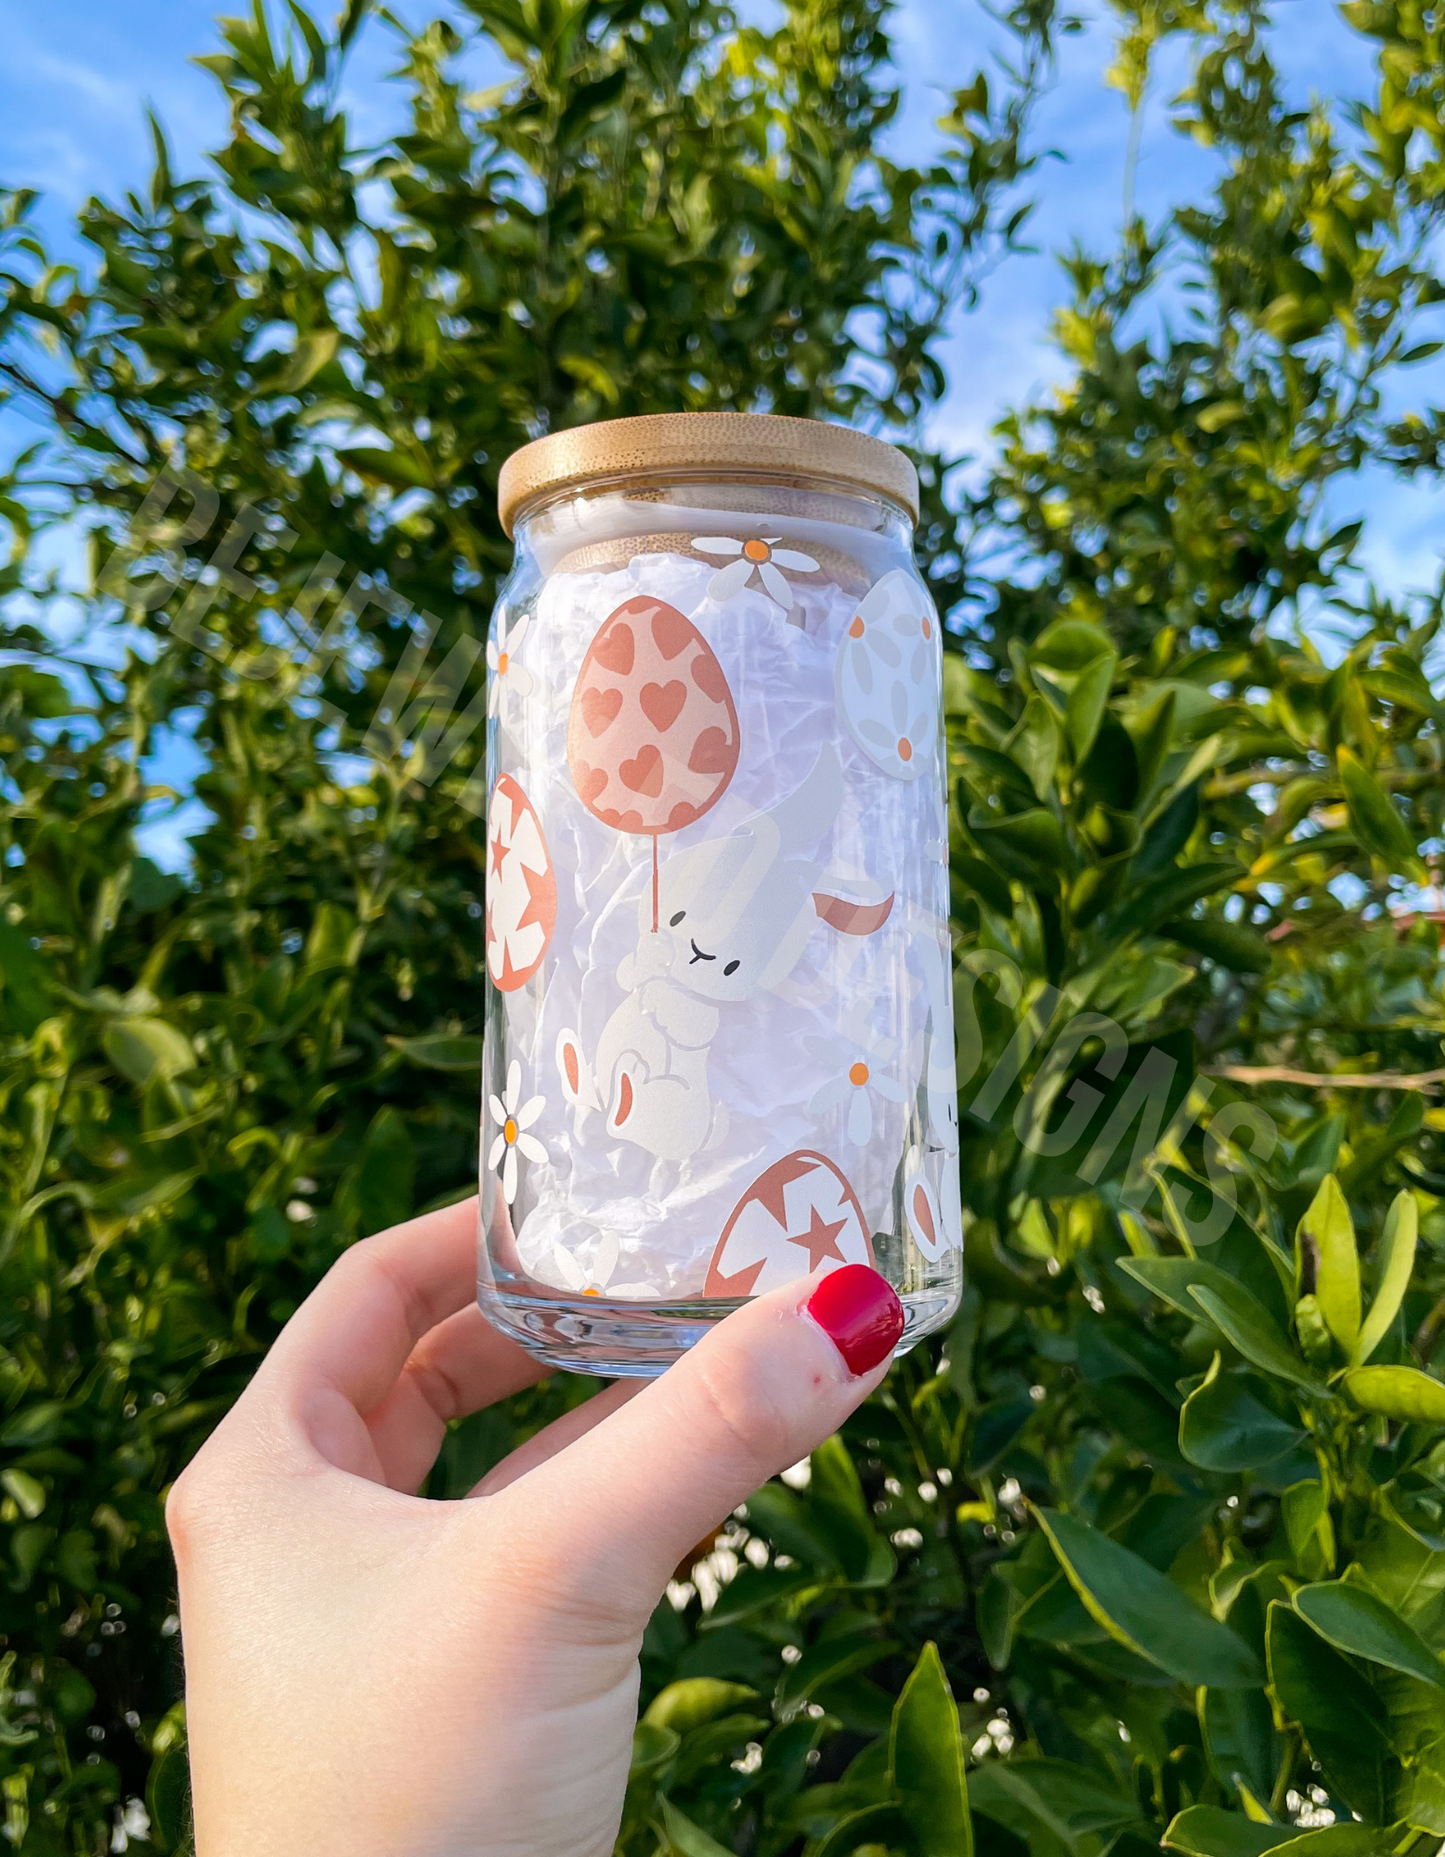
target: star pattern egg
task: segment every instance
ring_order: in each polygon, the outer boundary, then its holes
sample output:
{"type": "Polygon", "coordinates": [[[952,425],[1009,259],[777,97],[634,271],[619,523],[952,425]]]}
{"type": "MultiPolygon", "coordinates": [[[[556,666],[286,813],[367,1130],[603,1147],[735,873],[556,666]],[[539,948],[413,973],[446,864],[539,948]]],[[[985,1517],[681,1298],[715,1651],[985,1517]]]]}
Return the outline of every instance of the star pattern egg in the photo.
{"type": "Polygon", "coordinates": [[[494,785],[487,813],[486,963],[491,980],[502,992],[519,989],[538,971],[552,936],[557,910],[557,888],[551,860],[538,814],[518,782],[509,774],[501,774],[494,785]]]}
{"type": "Polygon", "coordinates": [[[768,1167],[741,1197],[725,1224],[708,1270],[704,1296],[741,1298],[762,1293],[817,1270],[830,1271],[846,1263],[873,1264],[871,1237],[859,1201],[848,1179],[826,1155],[801,1149],[768,1167]]]}

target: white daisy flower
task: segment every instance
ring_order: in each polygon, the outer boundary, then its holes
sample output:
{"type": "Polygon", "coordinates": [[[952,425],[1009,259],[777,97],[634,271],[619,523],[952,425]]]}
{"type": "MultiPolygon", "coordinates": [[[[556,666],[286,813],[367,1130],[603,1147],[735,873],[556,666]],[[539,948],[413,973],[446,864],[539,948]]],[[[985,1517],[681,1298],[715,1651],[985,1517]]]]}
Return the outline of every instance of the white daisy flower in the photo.
{"type": "Polygon", "coordinates": [[[908,1095],[903,1086],[876,1069],[876,1056],[854,1042],[805,1036],[804,1043],[810,1054],[827,1065],[831,1073],[810,1099],[807,1109],[811,1115],[846,1107],[846,1135],[855,1146],[865,1146],[873,1135],[873,1093],[888,1103],[905,1103],[908,1095]]]}
{"type": "Polygon", "coordinates": [[[509,629],[506,612],[499,612],[494,636],[486,646],[486,659],[489,675],[488,713],[506,724],[509,717],[509,697],[512,692],[520,699],[527,697],[533,689],[533,680],[529,671],[515,660],[531,624],[531,615],[525,615],[509,629]]]}
{"type": "Polygon", "coordinates": [[[553,1247],[551,1260],[555,1276],[565,1287],[582,1296],[601,1296],[607,1288],[618,1263],[620,1246],[616,1235],[608,1233],[597,1245],[590,1268],[584,1268],[575,1254],[559,1244],[553,1247]]]}
{"type": "Polygon", "coordinates": [[[733,558],[712,577],[707,592],[714,601],[724,602],[747,585],[755,574],[767,594],[787,612],[795,606],[794,593],[781,569],[797,573],[818,572],[819,562],[797,551],[777,547],[780,538],[751,538],[743,541],[730,537],[695,537],[691,543],[694,548],[704,553],[733,558]]]}
{"type": "Polygon", "coordinates": [[[491,1116],[499,1130],[488,1154],[487,1167],[492,1170],[501,1164],[501,1181],[504,1198],[510,1206],[515,1199],[518,1182],[517,1150],[534,1162],[546,1162],[549,1157],[541,1141],[526,1132],[545,1108],[545,1099],[538,1094],[519,1106],[521,1083],[520,1063],[514,1059],[509,1068],[506,1087],[501,1098],[493,1094],[489,1096],[488,1105],[491,1116]]]}

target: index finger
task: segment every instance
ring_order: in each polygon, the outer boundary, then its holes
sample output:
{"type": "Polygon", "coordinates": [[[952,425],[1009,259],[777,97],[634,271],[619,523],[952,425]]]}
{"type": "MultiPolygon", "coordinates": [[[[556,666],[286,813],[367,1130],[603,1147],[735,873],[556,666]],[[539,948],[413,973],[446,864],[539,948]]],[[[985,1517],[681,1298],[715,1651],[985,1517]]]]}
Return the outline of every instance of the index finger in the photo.
{"type": "MultiPolygon", "coordinates": [[[[291,1402],[314,1393],[336,1393],[364,1419],[376,1410],[391,1392],[419,1340],[472,1301],[476,1292],[477,1200],[473,1197],[357,1242],[340,1258],[283,1329],[257,1376],[257,1383],[291,1402]]],[[[494,1362],[498,1380],[514,1378],[520,1364],[528,1361],[520,1349],[491,1327],[480,1325],[470,1339],[482,1372],[494,1362]]]]}

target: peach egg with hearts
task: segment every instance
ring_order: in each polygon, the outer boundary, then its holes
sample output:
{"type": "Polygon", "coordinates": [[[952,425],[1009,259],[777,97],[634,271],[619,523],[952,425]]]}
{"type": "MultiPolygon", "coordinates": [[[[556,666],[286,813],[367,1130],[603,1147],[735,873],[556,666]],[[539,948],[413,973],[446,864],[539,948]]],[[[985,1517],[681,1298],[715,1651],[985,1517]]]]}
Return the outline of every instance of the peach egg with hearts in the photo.
{"type": "Polygon", "coordinates": [[[577,676],[568,720],[567,753],[572,780],[584,804],[601,822],[628,834],[656,835],[677,830],[702,816],[721,798],[737,766],[740,744],[738,716],[722,665],[696,625],[669,603],[650,596],[635,596],[612,612],[594,635],[577,676]]]}

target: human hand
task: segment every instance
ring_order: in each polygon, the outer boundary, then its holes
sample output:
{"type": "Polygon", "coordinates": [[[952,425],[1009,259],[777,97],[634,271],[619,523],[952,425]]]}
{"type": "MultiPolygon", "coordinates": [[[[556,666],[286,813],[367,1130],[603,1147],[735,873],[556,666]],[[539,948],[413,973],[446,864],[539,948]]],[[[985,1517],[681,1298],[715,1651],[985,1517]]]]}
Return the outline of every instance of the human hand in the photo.
{"type": "Polygon", "coordinates": [[[387,1231],[350,1248],[288,1324],[244,1394],[173,1487],[166,1512],[179,1572],[197,1857],[357,1857],[607,1856],[619,1823],[636,1713],[641,1635],[679,1559],[761,1483],[814,1448],[880,1381],[902,1328],[901,1306],[882,1277],[860,1265],[795,1283],[739,1308],[657,1381],[616,1383],[544,1429],[496,1467],[464,1502],[430,1502],[415,1495],[437,1456],[447,1423],[540,1380],[545,1370],[489,1326],[475,1302],[475,1200],[387,1231]]]}

